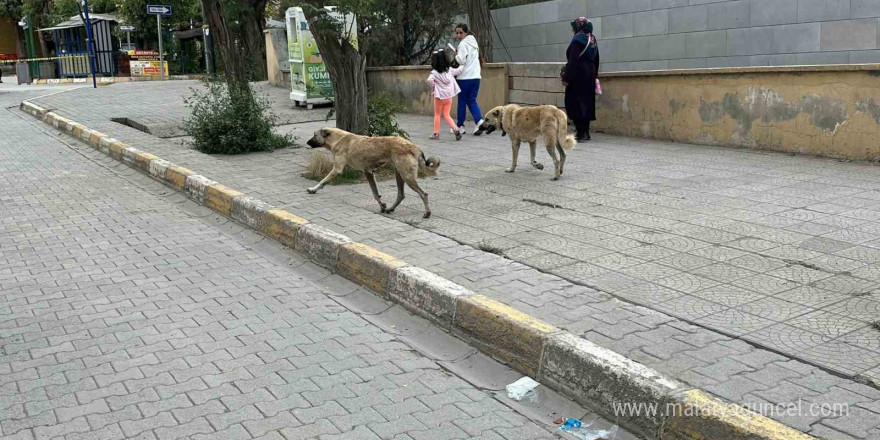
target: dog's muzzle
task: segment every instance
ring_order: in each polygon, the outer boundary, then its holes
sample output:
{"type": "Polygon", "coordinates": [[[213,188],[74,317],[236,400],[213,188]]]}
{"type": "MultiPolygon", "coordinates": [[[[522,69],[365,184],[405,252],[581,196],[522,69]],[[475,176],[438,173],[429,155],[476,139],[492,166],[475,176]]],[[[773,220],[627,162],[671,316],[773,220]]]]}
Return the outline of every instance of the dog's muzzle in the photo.
{"type": "Polygon", "coordinates": [[[324,146],[317,141],[313,138],[308,141],[307,140],[307,145],[311,147],[312,148],[318,148],[324,146]]]}
{"type": "Polygon", "coordinates": [[[484,123],[480,125],[479,130],[484,132],[488,135],[495,131],[496,129],[493,125],[489,125],[489,124],[484,123]]]}

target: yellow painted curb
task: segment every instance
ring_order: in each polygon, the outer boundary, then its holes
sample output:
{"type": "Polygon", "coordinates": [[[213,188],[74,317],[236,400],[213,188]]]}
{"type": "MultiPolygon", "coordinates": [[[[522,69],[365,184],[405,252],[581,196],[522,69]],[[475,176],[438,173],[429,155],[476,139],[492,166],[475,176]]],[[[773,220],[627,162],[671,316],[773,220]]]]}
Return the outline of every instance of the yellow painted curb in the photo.
{"type": "Polygon", "coordinates": [[[342,275],[381,294],[386,295],[389,283],[395,269],[405,266],[406,263],[391,256],[361,243],[350,243],[341,247],[338,252],[336,268],[342,275]]]}
{"type": "Polygon", "coordinates": [[[122,162],[124,161],[124,153],[128,146],[120,141],[115,141],[109,145],[109,152],[110,156],[119,161],[122,162]]]}
{"type": "Polygon", "coordinates": [[[264,228],[261,232],[287,246],[294,247],[297,233],[300,227],[309,223],[306,219],[300,217],[281,209],[273,209],[266,212],[264,228]]]}
{"type": "Polygon", "coordinates": [[[150,165],[152,161],[158,159],[158,157],[152,154],[144,152],[140,152],[134,155],[134,163],[138,169],[150,173],[150,165]]]}
{"type": "Polygon", "coordinates": [[[209,186],[205,187],[204,194],[204,202],[207,207],[225,216],[229,216],[232,210],[234,199],[244,194],[242,192],[229,188],[221,184],[214,184],[209,186]]]}
{"type": "Polygon", "coordinates": [[[456,332],[462,333],[485,351],[507,362],[525,374],[536,377],[541,363],[541,356],[545,342],[552,334],[559,333],[559,329],[511,307],[481,295],[475,295],[459,299],[456,304],[456,310],[453,323],[456,332]]]}
{"type": "Polygon", "coordinates": [[[197,174],[193,171],[179,166],[173,165],[175,166],[169,166],[166,170],[165,177],[165,181],[172,185],[175,188],[181,190],[185,188],[185,183],[188,176],[197,174]]]}
{"type": "Polygon", "coordinates": [[[106,134],[99,132],[95,131],[91,131],[90,135],[89,136],[88,143],[97,148],[100,144],[101,139],[107,136],[106,134]]]}
{"type": "Polygon", "coordinates": [[[78,138],[81,138],[82,134],[83,131],[85,127],[83,125],[76,123],[72,123],[74,124],[69,124],[70,129],[73,135],[78,138]]]}
{"type": "Polygon", "coordinates": [[[696,388],[685,392],[674,405],[664,430],[663,438],[702,440],[724,439],[729,440],[816,440],[815,438],[775,421],[748,410],[739,405],[724,402],[696,388]]]}

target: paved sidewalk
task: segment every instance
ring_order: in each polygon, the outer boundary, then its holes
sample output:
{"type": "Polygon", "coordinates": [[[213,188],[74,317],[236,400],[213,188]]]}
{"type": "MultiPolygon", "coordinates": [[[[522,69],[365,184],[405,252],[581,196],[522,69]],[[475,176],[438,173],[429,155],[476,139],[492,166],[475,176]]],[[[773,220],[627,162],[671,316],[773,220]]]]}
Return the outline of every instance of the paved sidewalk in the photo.
{"type": "MultiPolygon", "coordinates": [[[[7,439],[295,439],[558,439],[552,428],[536,423],[509,408],[495,381],[511,379],[511,372],[473,354],[474,350],[440,332],[426,340],[446,343],[440,363],[423,356],[401,341],[418,339],[418,330],[430,334],[431,328],[397,328],[396,334],[381,329],[371,322],[403,322],[416,325],[420,322],[353,285],[271,242],[192,203],[179,194],[85,147],[78,151],[41,132],[47,127],[0,107],[0,262],[0,438],[7,439]],[[482,369],[494,376],[482,390],[447,370],[482,369]]],[[[0,93],[0,104],[9,105],[7,97],[0,93]]]]}
{"type": "MultiPolygon", "coordinates": [[[[400,119],[419,144],[442,158],[441,177],[423,184],[431,196],[434,218],[422,221],[418,198],[410,196],[393,216],[378,216],[367,185],[331,187],[312,197],[303,190],[314,183],[299,177],[310,151],[295,149],[236,157],[207,156],[109,121],[110,117],[139,117],[145,109],[174,118],[184,114],[177,89],[165,89],[154,84],[120,84],[89,92],[78,90],[35,101],[40,105],[276,205],[499,300],[694,385],[735,402],[754,405],[804,401],[851,405],[850,417],[765,414],[797,428],[827,438],[864,438],[880,436],[880,390],[855,382],[880,381],[880,332],[870,326],[880,315],[880,301],[876,294],[880,211],[877,194],[880,171],[870,165],[741,150],[730,150],[597,135],[570,155],[563,180],[551,183],[549,173],[529,169],[524,151],[516,174],[502,173],[509,164],[509,142],[497,136],[431,143],[425,139],[431,126],[426,117],[405,116],[400,119]],[[492,249],[506,258],[474,249],[492,249]]],[[[294,127],[303,139],[322,123],[307,123],[294,127]]],[[[383,182],[379,188],[389,199],[394,194],[392,182],[383,182]]],[[[550,163],[540,145],[538,161],[550,163]]]]}

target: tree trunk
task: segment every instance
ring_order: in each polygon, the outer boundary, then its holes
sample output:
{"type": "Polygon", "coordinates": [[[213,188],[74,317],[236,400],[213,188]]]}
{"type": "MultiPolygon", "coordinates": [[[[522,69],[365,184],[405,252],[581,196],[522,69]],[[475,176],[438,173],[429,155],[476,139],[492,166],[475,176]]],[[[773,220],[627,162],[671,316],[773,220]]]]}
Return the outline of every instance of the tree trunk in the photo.
{"type": "Polygon", "coordinates": [[[17,57],[21,59],[27,58],[27,55],[24,42],[24,37],[21,29],[16,22],[12,33],[13,33],[15,41],[16,53],[17,57]]]}
{"type": "Polygon", "coordinates": [[[485,0],[467,0],[467,11],[470,30],[478,42],[479,48],[480,58],[482,62],[492,62],[493,56],[493,30],[488,2],[485,0]]]}
{"type": "Polygon", "coordinates": [[[263,32],[265,20],[266,0],[248,0],[241,3],[242,8],[247,11],[243,37],[245,47],[252,67],[253,79],[257,81],[262,81],[268,79],[266,60],[265,36],[263,32]]]}
{"type": "MultiPolygon", "coordinates": [[[[366,75],[366,59],[344,39],[339,65],[331,68],[325,57],[325,63],[330,71],[333,87],[336,124],[337,128],[361,135],[369,135],[368,98],[366,75]]],[[[322,54],[326,53],[318,43],[322,54]]]]}
{"type": "MultiPolygon", "coordinates": [[[[343,38],[336,29],[325,29],[317,22],[317,18],[310,8],[304,8],[304,12],[308,21],[323,61],[329,73],[332,82],[334,93],[334,102],[337,128],[361,135],[369,135],[369,122],[367,110],[368,99],[366,77],[366,57],[354,47],[350,43],[347,38],[343,38]]],[[[309,3],[321,7],[323,2],[314,1],[309,3]]]]}
{"type": "Polygon", "coordinates": [[[202,0],[205,15],[208,22],[215,45],[219,49],[224,66],[227,82],[231,85],[247,85],[248,82],[246,65],[247,61],[242,55],[230,32],[223,12],[221,0],[202,0]]]}

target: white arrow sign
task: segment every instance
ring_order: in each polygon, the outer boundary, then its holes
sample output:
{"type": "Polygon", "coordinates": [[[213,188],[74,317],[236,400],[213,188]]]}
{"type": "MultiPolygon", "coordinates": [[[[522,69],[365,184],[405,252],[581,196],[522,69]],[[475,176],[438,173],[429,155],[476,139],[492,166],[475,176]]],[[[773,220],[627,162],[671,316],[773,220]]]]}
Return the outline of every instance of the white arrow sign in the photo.
{"type": "Polygon", "coordinates": [[[147,13],[153,15],[171,16],[172,10],[170,5],[147,5],[147,13]]]}

